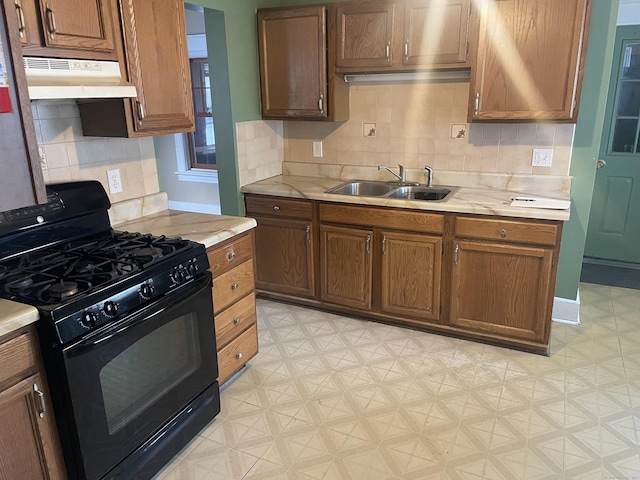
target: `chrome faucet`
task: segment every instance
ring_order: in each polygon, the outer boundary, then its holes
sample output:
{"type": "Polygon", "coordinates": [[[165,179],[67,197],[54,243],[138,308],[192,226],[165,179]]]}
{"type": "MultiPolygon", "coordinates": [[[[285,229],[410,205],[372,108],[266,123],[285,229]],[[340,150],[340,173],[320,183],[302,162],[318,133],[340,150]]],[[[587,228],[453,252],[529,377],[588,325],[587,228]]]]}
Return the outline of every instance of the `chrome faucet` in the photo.
{"type": "Polygon", "coordinates": [[[427,186],[430,187],[434,186],[433,185],[433,168],[427,165],[427,166],[423,167],[425,168],[425,172],[424,175],[428,177],[428,182],[427,186]]]}
{"type": "Polygon", "coordinates": [[[404,168],[402,164],[398,164],[399,170],[399,174],[395,172],[388,167],[382,165],[378,166],[378,170],[380,170],[384,169],[391,173],[392,174],[401,182],[405,183],[406,181],[406,173],[404,168]]]}

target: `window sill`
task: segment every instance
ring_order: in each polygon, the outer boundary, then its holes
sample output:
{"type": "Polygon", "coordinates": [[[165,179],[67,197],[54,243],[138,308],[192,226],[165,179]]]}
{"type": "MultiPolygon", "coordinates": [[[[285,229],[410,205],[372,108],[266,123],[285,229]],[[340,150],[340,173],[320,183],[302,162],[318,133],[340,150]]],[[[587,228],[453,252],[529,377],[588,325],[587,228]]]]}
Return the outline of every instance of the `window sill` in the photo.
{"type": "Polygon", "coordinates": [[[215,170],[195,169],[191,169],[186,171],[181,171],[175,172],[178,176],[179,181],[190,182],[207,183],[218,184],[218,172],[215,170]]]}

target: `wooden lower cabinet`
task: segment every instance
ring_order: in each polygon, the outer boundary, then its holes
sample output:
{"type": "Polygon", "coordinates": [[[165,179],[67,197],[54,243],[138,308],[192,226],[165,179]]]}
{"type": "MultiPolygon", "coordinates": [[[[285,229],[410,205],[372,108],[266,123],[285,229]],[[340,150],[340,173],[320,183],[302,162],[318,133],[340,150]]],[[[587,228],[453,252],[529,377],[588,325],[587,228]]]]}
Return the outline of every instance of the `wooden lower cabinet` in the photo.
{"type": "Polygon", "coordinates": [[[372,262],[372,251],[373,231],[367,230],[321,225],[320,255],[321,261],[321,300],[327,302],[365,310],[371,310],[372,262]]]}
{"type": "Polygon", "coordinates": [[[258,353],[257,323],[254,287],[254,231],[249,231],[207,249],[207,253],[213,278],[213,304],[219,374],[218,380],[221,385],[258,353]]]}
{"type": "MultiPolygon", "coordinates": [[[[297,225],[300,238],[303,225],[319,225],[318,254],[309,258],[308,272],[318,270],[319,296],[295,295],[295,284],[282,288],[282,276],[275,282],[259,282],[259,293],[269,297],[421,329],[480,340],[539,353],[548,353],[550,331],[562,222],[436,212],[322,202],[304,201],[308,212],[316,212],[317,218],[297,222],[286,218],[276,219],[258,217],[258,245],[256,262],[259,280],[265,273],[265,264],[282,275],[285,254],[295,250],[281,247],[292,225],[297,225]]],[[[301,215],[301,203],[295,210],[272,197],[261,204],[263,212],[282,206],[275,210],[279,216],[301,215]]],[[[260,201],[259,195],[252,195],[249,204],[260,201]]],[[[305,291],[307,283],[301,279],[305,291]]]]}
{"type": "Polygon", "coordinates": [[[440,314],[440,285],[443,244],[441,237],[426,235],[388,231],[382,231],[381,289],[381,311],[394,315],[411,317],[425,320],[438,321],[440,314]]]}
{"type": "Polygon", "coordinates": [[[552,274],[553,249],[547,248],[469,241],[458,241],[455,245],[455,262],[453,267],[450,324],[465,329],[508,339],[514,338],[542,344],[548,343],[550,309],[553,303],[552,274]]]}
{"type": "Polygon", "coordinates": [[[50,403],[47,387],[38,353],[39,349],[34,327],[30,326],[15,334],[10,334],[0,339],[0,433],[0,479],[65,479],[65,471],[60,449],[53,413],[50,403]]]}

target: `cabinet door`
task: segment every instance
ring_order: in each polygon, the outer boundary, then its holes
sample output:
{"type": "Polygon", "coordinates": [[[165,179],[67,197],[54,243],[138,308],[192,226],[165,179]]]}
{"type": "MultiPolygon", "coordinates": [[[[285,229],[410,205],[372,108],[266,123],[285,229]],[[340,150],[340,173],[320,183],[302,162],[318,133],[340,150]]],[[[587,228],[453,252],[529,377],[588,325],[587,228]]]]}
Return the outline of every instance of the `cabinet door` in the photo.
{"type": "Polygon", "coordinates": [[[468,24],[470,8],[469,0],[451,0],[426,2],[422,0],[405,2],[404,10],[403,65],[420,65],[426,67],[442,64],[460,63],[463,67],[467,63],[468,41],[468,24]]]}
{"type": "Polygon", "coordinates": [[[389,314],[413,317],[426,320],[438,320],[440,312],[440,287],[442,248],[442,238],[433,236],[402,233],[383,231],[381,248],[382,252],[382,281],[381,310],[389,314]]]}
{"type": "Polygon", "coordinates": [[[587,0],[484,0],[480,12],[480,29],[477,56],[472,72],[471,104],[470,111],[471,119],[505,119],[574,120],[581,80],[581,53],[583,41],[586,37],[587,0]]]}
{"type": "Polygon", "coordinates": [[[184,5],[182,0],[121,0],[122,19],[125,36],[125,50],[130,80],[136,87],[139,98],[130,101],[133,109],[134,125],[135,132],[145,135],[194,131],[194,118],[189,63],[186,40],[184,5]]]}
{"type": "Polygon", "coordinates": [[[43,409],[38,392],[42,386],[40,375],[36,374],[0,392],[0,434],[1,477],[9,479],[61,479],[65,477],[61,464],[57,462],[54,447],[56,440],[52,411],[43,409]]]}
{"type": "Polygon", "coordinates": [[[327,102],[326,25],[326,7],[309,6],[274,10],[258,11],[258,35],[263,118],[324,118],[328,116],[327,102]]]}
{"type": "Polygon", "coordinates": [[[467,241],[457,241],[455,247],[451,299],[451,316],[450,323],[455,326],[505,338],[521,339],[537,343],[548,344],[551,307],[553,297],[552,264],[553,253],[552,249],[467,241]]]}
{"type": "Polygon", "coordinates": [[[341,67],[389,67],[392,63],[392,49],[394,14],[394,4],[386,1],[380,2],[369,2],[360,5],[340,4],[337,9],[337,19],[338,23],[337,32],[337,45],[336,66],[341,67]]]}
{"type": "Polygon", "coordinates": [[[373,231],[321,225],[321,299],[327,302],[367,310],[371,310],[372,263],[373,231]]]}
{"type": "Polygon", "coordinates": [[[115,42],[114,23],[110,0],[39,0],[40,16],[44,36],[45,46],[50,47],[60,47],[70,49],[109,52],[115,51],[115,42]]]}
{"type": "Polygon", "coordinates": [[[255,238],[256,288],[277,293],[289,294],[304,297],[315,297],[314,271],[313,264],[314,238],[312,230],[312,225],[309,221],[256,217],[258,225],[255,231],[255,238]]]}
{"type": "Polygon", "coordinates": [[[31,0],[14,0],[15,11],[18,23],[18,36],[22,46],[33,45],[40,46],[40,42],[38,24],[36,9],[36,4],[31,0]]]}

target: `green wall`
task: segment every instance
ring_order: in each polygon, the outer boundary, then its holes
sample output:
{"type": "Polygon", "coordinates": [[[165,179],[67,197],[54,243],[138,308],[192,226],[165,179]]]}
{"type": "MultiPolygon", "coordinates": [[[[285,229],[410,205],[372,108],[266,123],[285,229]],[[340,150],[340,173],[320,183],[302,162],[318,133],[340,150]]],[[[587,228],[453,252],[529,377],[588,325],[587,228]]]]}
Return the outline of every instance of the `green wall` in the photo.
{"type": "Polygon", "coordinates": [[[556,293],[557,297],[575,300],[577,295],[590,211],[605,110],[616,30],[616,22],[619,0],[593,0],[591,25],[588,43],[586,66],[583,83],[578,121],[576,127],[570,173],[573,177],[571,217],[564,227],[559,261],[556,293]]]}

